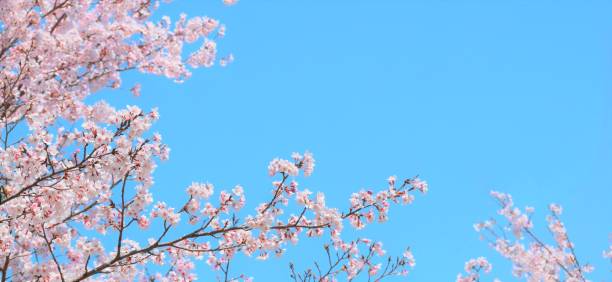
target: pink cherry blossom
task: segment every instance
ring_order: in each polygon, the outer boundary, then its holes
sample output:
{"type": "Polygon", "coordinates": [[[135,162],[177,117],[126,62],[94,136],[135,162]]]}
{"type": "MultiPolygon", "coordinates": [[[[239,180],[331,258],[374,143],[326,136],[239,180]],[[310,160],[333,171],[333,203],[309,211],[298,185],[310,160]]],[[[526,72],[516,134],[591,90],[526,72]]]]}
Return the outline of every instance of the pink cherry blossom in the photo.
{"type": "Polygon", "coordinates": [[[139,97],[141,94],[141,85],[139,84],[135,84],[137,85],[133,86],[130,90],[135,97],[139,97]]]}
{"type": "Polygon", "coordinates": [[[223,0],[223,2],[224,4],[229,6],[230,5],[234,5],[239,1],[237,0],[223,0]]]}

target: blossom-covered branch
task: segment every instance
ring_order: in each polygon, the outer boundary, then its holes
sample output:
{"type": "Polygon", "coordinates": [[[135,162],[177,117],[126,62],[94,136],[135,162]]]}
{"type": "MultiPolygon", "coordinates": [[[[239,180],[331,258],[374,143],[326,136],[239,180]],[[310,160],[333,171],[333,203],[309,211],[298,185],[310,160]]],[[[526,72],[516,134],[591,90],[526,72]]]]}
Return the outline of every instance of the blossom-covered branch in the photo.
{"type": "MultiPolygon", "coordinates": [[[[519,278],[525,278],[530,281],[587,281],[586,275],[594,269],[590,264],[582,264],[577,257],[574,249],[574,245],[570,240],[564,224],[560,219],[562,209],[559,205],[553,204],[549,205],[550,214],[546,218],[548,225],[548,229],[554,240],[554,244],[546,243],[544,239],[536,234],[532,220],[534,208],[526,207],[524,212],[515,206],[512,197],[508,194],[492,191],[491,195],[496,199],[500,206],[499,214],[507,220],[508,225],[501,225],[492,219],[474,225],[475,229],[481,233],[481,238],[488,241],[493,248],[504,257],[511,261],[513,265],[513,275],[519,278]]],[[[479,277],[474,272],[470,277],[479,277]]],[[[457,281],[474,281],[472,280],[460,280],[460,276],[457,281]]]]}
{"type": "MultiPolygon", "coordinates": [[[[406,180],[397,188],[394,178],[389,178],[389,188],[377,193],[364,190],[351,196],[349,209],[345,212],[326,206],[324,194],[301,189],[296,180],[300,172],[305,176],[311,175],[315,165],[312,153],[294,154],[292,160],[274,159],[269,166],[270,175],[278,178],[273,184],[270,199],[258,205],[253,215],[244,216],[245,190],[239,185],[212,198],[216,189],[209,183],[194,183],[188,187],[184,203],[176,207],[152,199],[153,173],[158,161],[169,159],[169,150],[158,133],[150,135],[148,131],[159,115],[156,109],[145,111],[136,106],[117,109],[102,101],[86,104],[86,99],[103,89],[129,90],[122,87],[121,73],[132,71],[165,76],[178,82],[190,77],[190,68],[226,65],[234,57],[217,58],[216,40],[224,37],[225,27],[213,18],[181,16],[174,24],[165,16],[155,23],[150,17],[159,5],[159,1],[17,0],[0,2],[0,197],[0,281],[118,281],[150,279],[162,281],[195,281],[195,260],[202,259],[221,275],[224,281],[249,280],[248,274],[232,275],[231,260],[239,253],[265,260],[270,254],[282,255],[288,243],[298,243],[300,233],[312,237],[329,233],[337,250],[345,251],[351,244],[340,239],[345,220],[359,229],[375,220],[385,221],[390,204],[394,202],[411,203],[415,189],[425,193],[428,185],[416,177],[406,180]],[[184,57],[184,46],[200,42],[199,49],[184,57]],[[138,227],[152,238],[144,243],[138,234],[138,227]],[[165,269],[157,273],[149,273],[154,269],[165,269]]],[[[381,278],[393,273],[406,262],[402,259],[380,273],[381,278]]],[[[140,84],[127,86],[133,95],[140,96],[142,89],[140,84]]],[[[229,6],[237,1],[222,1],[229,6]]]]}
{"type": "Polygon", "coordinates": [[[366,274],[369,281],[380,281],[386,277],[398,275],[407,275],[408,271],[406,268],[415,266],[415,261],[411,251],[409,249],[404,252],[403,256],[394,258],[388,257],[380,262],[375,257],[384,257],[386,251],[382,249],[382,242],[374,242],[368,239],[359,239],[349,242],[345,242],[337,241],[333,242],[335,251],[332,253],[329,245],[323,246],[327,256],[327,263],[322,263],[314,262],[315,269],[307,269],[301,273],[297,272],[293,263],[290,264],[291,275],[289,276],[295,281],[317,281],[321,282],[336,281],[338,276],[345,275],[347,280],[351,281],[357,277],[367,269],[366,274]],[[365,253],[360,252],[365,249],[365,253]]]}

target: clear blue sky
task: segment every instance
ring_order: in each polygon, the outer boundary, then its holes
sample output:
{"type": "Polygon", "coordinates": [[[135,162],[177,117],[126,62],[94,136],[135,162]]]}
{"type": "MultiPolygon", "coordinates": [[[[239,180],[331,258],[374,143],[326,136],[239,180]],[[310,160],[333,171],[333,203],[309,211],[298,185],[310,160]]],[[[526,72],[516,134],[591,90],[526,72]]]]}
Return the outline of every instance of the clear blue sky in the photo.
{"type": "MultiPolygon", "coordinates": [[[[407,177],[419,174],[430,183],[430,193],[409,206],[394,206],[387,224],[370,226],[359,235],[383,241],[390,254],[399,254],[407,246],[412,246],[418,265],[407,281],[453,281],[467,259],[484,255],[494,263],[494,276],[512,282],[509,265],[479,239],[471,224],[495,215],[497,207],[487,193],[493,189],[511,193],[520,206],[536,206],[536,224],[544,227],[547,203],[554,202],[564,205],[563,217],[581,260],[596,266],[592,281],[612,281],[611,266],[602,257],[612,229],[612,1],[526,1],[358,1],[242,1],[231,9],[218,1],[176,1],[159,12],[175,18],[181,10],[190,15],[211,15],[228,25],[227,37],[219,42],[222,53],[234,52],[236,60],[230,67],[197,70],[188,82],[178,85],[161,78],[129,75],[127,85],[136,79],[143,83],[143,96],[133,99],[126,89],[110,98],[114,104],[138,104],[146,108],[158,106],[162,117],[156,127],[172,149],[170,161],[159,164],[154,191],[156,198],[177,204],[184,199],[176,197],[193,181],[208,181],[223,189],[238,184],[245,186],[250,209],[268,196],[271,181],[266,172],[267,162],[274,157],[288,157],[292,151],[312,150],[318,162],[313,176],[300,182],[309,189],[328,193],[329,205],[346,207],[350,193],[364,187],[383,188],[388,175],[407,177]]],[[[257,281],[288,281],[288,261],[309,267],[313,257],[322,255],[321,241],[314,241],[289,249],[285,258],[266,261],[239,259],[232,269],[253,275],[257,281]]],[[[214,277],[201,261],[201,280],[210,281],[214,277]]]]}

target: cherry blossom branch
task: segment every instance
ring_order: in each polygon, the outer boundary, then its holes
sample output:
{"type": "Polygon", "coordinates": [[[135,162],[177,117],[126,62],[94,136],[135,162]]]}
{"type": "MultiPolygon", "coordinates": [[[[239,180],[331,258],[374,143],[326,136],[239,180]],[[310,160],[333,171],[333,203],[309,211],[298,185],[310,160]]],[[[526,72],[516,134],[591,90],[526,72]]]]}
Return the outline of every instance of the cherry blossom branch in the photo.
{"type": "Polygon", "coordinates": [[[5,257],[4,262],[2,268],[2,273],[0,281],[4,282],[5,280],[6,282],[8,272],[8,268],[11,254],[10,253],[5,257]]]}
{"type": "MultiPolygon", "coordinates": [[[[106,268],[111,267],[117,262],[128,257],[144,252],[148,252],[154,249],[168,247],[173,247],[192,252],[202,252],[211,251],[208,249],[196,249],[180,247],[179,244],[184,242],[189,239],[193,239],[207,237],[214,237],[219,234],[226,234],[237,231],[250,231],[255,229],[252,226],[246,225],[225,226],[219,229],[213,230],[206,232],[204,230],[216,217],[220,211],[232,201],[232,197],[228,197],[227,201],[223,202],[210,219],[201,227],[177,239],[164,243],[160,243],[162,239],[172,225],[166,226],[164,232],[157,241],[150,246],[140,250],[136,250],[122,256],[116,256],[114,260],[91,271],[83,276],[83,279],[101,271],[106,268]]],[[[331,224],[327,223],[315,224],[300,224],[301,221],[307,208],[304,208],[297,220],[290,224],[270,226],[269,230],[281,230],[288,231],[292,229],[313,229],[317,230],[323,228],[330,228],[331,224]]],[[[273,203],[280,197],[278,192],[277,192],[269,203],[273,203]]],[[[282,185],[276,185],[276,191],[287,188],[282,185]]],[[[190,203],[193,199],[193,194],[188,201],[190,203]]],[[[189,208],[184,208],[180,211],[187,211],[189,208]]],[[[353,214],[357,213],[355,208],[353,214]]],[[[243,246],[241,244],[235,247],[243,246]]],[[[402,189],[406,186],[403,184],[402,189]]],[[[285,175],[282,179],[286,179],[285,175]]],[[[270,205],[265,205],[269,207],[270,205]]]]}
{"type": "MultiPolygon", "coordinates": [[[[515,270],[514,274],[518,277],[524,276],[534,280],[560,281],[567,279],[578,281],[587,281],[585,275],[593,270],[592,266],[580,264],[576,256],[573,244],[569,239],[565,228],[559,217],[562,211],[561,207],[553,203],[549,207],[551,215],[547,217],[548,229],[554,237],[556,246],[548,245],[534,233],[531,218],[534,209],[530,207],[525,208],[525,213],[515,207],[511,195],[494,191],[490,193],[501,206],[499,214],[504,216],[509,223],[507,227],[501,230],[511,230],[517,242],[512,243],[504,234],[503,238],[492,229],[499,226],[493,219],[479,223],[474,226],[477,231],[485,230],[494,237],[489,242],[500,254],[512,261],[515,270]],[[526,234],[531,241],[529,248],[522,244],[523,234],[526,234]]],[[[487,239],[483,234],[482,238],[487,239]]]]}
{"type": "Polygon", "coordinates": [[[65,281],[61,266],[56,257],[53,250],[52,245],[51,247],[52,241],[49,241],[49,240],[46,235],[44,224],[41,226],[42,231],[42,235],[46,244],[46,245],[51,256],[55,265],[56,266],[62,282],[66,282],[65,281]]]}
{"type": "Polygon", "coordinates": [[[458,274],[456,282],[476,282],[480,281],[480,272],[483,271],[488,274],[492,269],[492,265],[488,262],[486,258],[480,257],[476,259],[471,259],[465,263],[465,270],[468,275],[464,277],[462,274],[458,274]]]}
{"type": "Polygon", "coordinates": [[[316,272],[311,269],[307,269],[301,273],[296,273],[294,263],[289,264],[291,272],[290,277],[295,281],[317,281],[321,282],[337,280],[337,276],[343,273],[347,275],[347,280],[351,281],[357,277],[367,266],[368,270],[367,273],[368,281],[380,281],[388,277],[396,275],[407,275],[406,267],[414,267],[415,262],[411,252],[407,250],[402,257],[387,257],[385,261],[385,268],[381,270],[382,263],[376,263],[374,260],[375,256],[380,257],[384,255],[385,251],[381,249],[381,242],[372,242],[367,239],[360,239],[347,243],[333,243],[336,247],[336,252],[332,255],[329,244],[324,246],[328,261],[328,265],[323,271],[319,263],[315,262],[316,272]],[[358,248],[362,245],[366,247],[366,253],[361,255],[358,248]]]}

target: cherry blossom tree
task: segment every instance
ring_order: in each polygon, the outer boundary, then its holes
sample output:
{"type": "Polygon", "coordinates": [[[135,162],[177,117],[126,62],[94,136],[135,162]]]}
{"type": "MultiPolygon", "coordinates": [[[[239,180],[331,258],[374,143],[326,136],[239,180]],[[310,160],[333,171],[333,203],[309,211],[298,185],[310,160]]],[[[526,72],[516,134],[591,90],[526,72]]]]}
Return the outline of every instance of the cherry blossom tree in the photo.
{"type": "MultiPolygon", "coordinates": [[[[350,194],[348,210],[327,207],[324,194],[302,188],[297,180],[313,175],[315,161],[311,152],[295,153],[288,159],[272,159],[267,170],[272,180],[270,198],[251,211],[245,209],[245,188],[237,185],[231,189],[218,191],[209,183],[194,183],[185,189],[183,204],[175,207],[153,199],[153,173],[158,162],[169,159],[169,150],[159,134],[148,131],[159,115],[156,109],[145,111],[134,105],[118,109],[101,100],[88,104],[85,99],[102,90],[122,91],[122,73],[132,71],[161,76],[180,82],[190,77],[192,68],[225,66],[233,60],[233,55],[218,56],[216,42],[225,35],[225,26],[213,18],[180,16],[174,23],[167,16],[156,22],[150,18],[160,5],[158,0],[0,0],[0,227],[0,281],[190,281],[198,279],[194,270],[207,264],[222,281],[250,281],[251,277],[229,266],[238,254],[265,260],[270,256],[282,256],[286,248],[307,237],[323,237],[330,241],[322,247],[327,258],[308,268],[291,264],[289,277],[295,281],[325,281],[352,280],[361,276],[375,282],[394,275],[406,275],[416,262],[409,248],[395,257],[387,255],[380,242],[364,238],[344,239],[342,234],[345,224],[359,230],[376,221],[385,222],[391,204],[410,204],[417,193],[427,193],[427,183],[415,176],[398,181],[393,175],[379,191],[363,190],[350,194]],[[131,235],[138,231],[147,234],[150,239],[142,241],[131,235]],[[197,50],[187,55],[184,47],[196,44],[197,50]]],[[[585,281],[592,267],[579,261],[560,217],[562,208],[552,204],[546,221],[555,243],[547,243],[535,234],[531,217],[534,209],[526,208],[524,212],[514,206],[511,195],[492,192],[508,225],[500,225],[491,220],[476,224],[476,228],[497,252],[512,262],[514,275],[529,281],[585,281]]],[[[484,257],[468,260],[465,266],[466,274],[458,274],[457,282],[479,281],[481,275],[491,271],[492,266],[484,257]]],[[[134,96],[140,96],[141,86],[137,84],[126,87],[134,96]]],[[[602,254],[612,262],[612,246],[602,254]]],[[[222,0],[227,6],[236,4],[237,0],[222,0]]]]}
{"type": "MultiPolygon", "coordinates": [[[[86,104],[85,99],[104,89],[122,90],[122,72],[131,71],[163,76],[179,82],[190,77],[190,69],[230,63],[232,56],[217,57],[216,41],[225,35],[225,27],[213,18],[180,16],[173,24],[167,16],[155,22],[150,17],[160,4],[150,0],[13,0],[0,2],[0,211],[0,272],[2,281],[191,281],[197,278],[194,269],[207,264],[225,281],[251,280],[248,275],[234,273],[230,267],[231,259],[240,254],[265,259],[272,255],[281,256],[288,245],[298,243],[301,237],[328,237],[330,241],[325,247],[329,262],[316,262],[316,270],[299,271],[292,267],[292,278],[296,280],[334,281],[340,277],[350,280],[361,274],[377,281],[391,275],[404,274],[415,264],[410,249],[397,258],[386,258],[381,243],[362,238],[345,241],[341,235],[346,223],[358,230],[375,221],[385,222],[391,203],[412,203],[415,192],[427,192],[427,183],[415,177],[396,182],[392,176],[380,191],[361,190],[351,195],[348,210],[343,211],[326,205],[324,194],[300,188],[297,179],[313,174],[315,163],[312,153],[295,154],[289,159],[273,159],[268,168],[272,181],[270,200],[258,205],[252,213],[241,211],[246,203],[244,188],[238,185],[229,190],[217,191],[210,183],[194,183],[186,189],[184,205],[173,207],[154,199],[152,192],[154,170],[158,161],[169,159],[169,150],[158,133],[150,134],[148,129],[159,117],[156,109],[145,111],[136,106],[117,109],[102,101],[86,104]],[[131,236],[138,228],[151,235],[149,241],[140,241],[131,236]],[[198,44],[198,50],[185,56],[184,46],[198,44]]],[[[127,86],[134,95],[140,95],[140,84],[127,86]]],[[[232,5],[237,2],[225,0],[225,4],[232,5]]]]}

